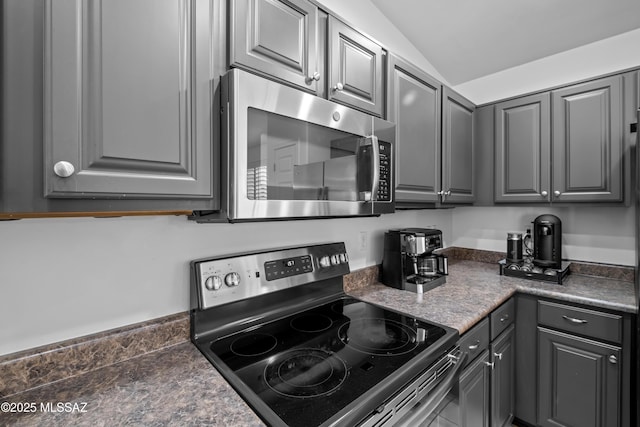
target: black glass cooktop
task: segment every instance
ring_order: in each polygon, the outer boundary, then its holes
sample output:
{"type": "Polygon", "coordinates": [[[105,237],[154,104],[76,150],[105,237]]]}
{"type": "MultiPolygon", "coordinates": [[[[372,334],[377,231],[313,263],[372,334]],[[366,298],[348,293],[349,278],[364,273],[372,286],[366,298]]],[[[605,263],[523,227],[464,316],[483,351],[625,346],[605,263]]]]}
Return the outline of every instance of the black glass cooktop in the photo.
{"type": "Polygon", "coordinates": [[[263,402],[289,426],[316,426],[320,425],[418,356],[447,333],[444,328],[361,301],[347,297],[315,308],[218,339],[209,344],[208,350],[224,363],[223,374],[241,380],[256,396],[244,397],[251,403],[256,397],[263,402]]]}

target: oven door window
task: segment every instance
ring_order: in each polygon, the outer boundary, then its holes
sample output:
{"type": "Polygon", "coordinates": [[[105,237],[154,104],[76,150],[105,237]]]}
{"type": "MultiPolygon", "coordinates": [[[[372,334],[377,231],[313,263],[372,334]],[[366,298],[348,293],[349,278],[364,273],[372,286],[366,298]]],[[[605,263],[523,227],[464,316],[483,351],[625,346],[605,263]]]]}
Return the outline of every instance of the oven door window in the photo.
{"type": "Polygon", "coordinates": [[[367,143],[368,138],[296,119],[249,107],[248,112],[247,198],[251,200],[320,200],[353,201],[365,200],[372,187],[372,163],[371,142],[367,143]]]}

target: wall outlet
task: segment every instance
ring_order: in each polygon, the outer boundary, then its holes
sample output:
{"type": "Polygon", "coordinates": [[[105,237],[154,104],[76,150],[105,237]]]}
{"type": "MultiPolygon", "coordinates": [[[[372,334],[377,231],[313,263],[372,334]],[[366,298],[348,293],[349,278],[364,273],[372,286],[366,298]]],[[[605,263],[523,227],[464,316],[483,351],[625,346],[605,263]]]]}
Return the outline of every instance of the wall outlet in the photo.
{"type": "Polygon", "coordinates": [[[359,250],[364,252],[367,248],[368,244],[368,232],[364,231],[360,231],[359,236],[359,250]]]}

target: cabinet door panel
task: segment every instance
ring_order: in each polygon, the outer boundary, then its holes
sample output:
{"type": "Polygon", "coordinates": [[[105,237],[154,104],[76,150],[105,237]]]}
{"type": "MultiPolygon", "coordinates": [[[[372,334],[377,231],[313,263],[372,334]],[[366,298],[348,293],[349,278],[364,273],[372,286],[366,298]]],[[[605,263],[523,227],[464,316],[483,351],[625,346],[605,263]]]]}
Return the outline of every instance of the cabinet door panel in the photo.
{"type": "Polygon", "coordinates": [[[317,93],[325,76],[321,74],[317,61],[317,38],[318,8],[305,0],[238,0],[230,2],[231,25],[230,56],[231,65],[257,70],[291,83],[305,90],[317,93]],[[311,78],[317,71],[319,80],[311,78]]]}
{"type": "Polygon", "coordinates": [[[551,144],[550,115],[550,94],[544,93],[525,97],[497,104],[495,108],[495,202],[537,202],[550,200],[550,168],[549,164],[551,144]]]}
{"type": "Polygon", "coordinates": [[[491,379],[492,398],[491,405],[491,414],[492,426],[498,427],[509,426],[513,418],[515,402],[514,394],[515,366],[515,326],[513,324],[493,342],[491,346],[491,350],[494,366],[491,379]]]}
{"type": "Polygon", "coordinates": [[[622,133],[622,84],[620,75],[554,91],[553,92],[553,189],[555,201],[619,201],[623,200],[624,152],[624,137],[622,133]]]}
{"type": "Polygon", "coordinates": [[[334,17],[329,15],[329,67],[330,71],[329,90],[329,99],[344,103],[382,117],[384,104],[383,91],[383,51],[381,47],[334,17]]]}
{"type": "Polygon", "coordinates": [[[196,5],[185,0],[81,1],[47,1],[45,39],[45,195],[51,197],[192,197],[212,195],[210,125],[204,133],[194,130],[194,105],[201,105],[202,96],[211,101],[210,84],[199,85],[200,81],[208,82],[209,69],[196,63],[192,66],[191,45],[196,5]],[[62,161],[70,163],[75,169],[71,176],[61,177],[54,172],[54,165],[62,161]]]}
{"type": "Polygon", "coordinates": [[[459,384],[459,408],[460,412],[459,427],[489,427],[490,384],[489,371],[487,364],[490,355],[485,351],[484,355],[481,355],[475,363],[465,369],[461,376],[459,384]]]}
{"type": "Polygon", "coordinates": [[[396,202],[434,202],[438,200],[437,192],[440,187],[440,110],[440,84],[423,72],[394,55],[390,55],[388,71],[388,120],[396,122],[396,202]]]}
{"type": "Polygon", "coordinates": [[[473,125],[475,106],[469,101],[444,86],[443,93],[442,111],[443,117],[443,135],[442,139],[443,153],[442,165],[443,175],[442,189],[446,194],[442,202],[453,203],[471,203],[475,200],[474,181],[474,152],[475,148],[474,141],[473,125]]]}
{"type": "Polygon", "coordinates": [[[539,389],[538,393],[539,407],[538,421],[541,426],[614,427],[620,425],[620,386],[621,382],[619,364],[621,351],[618,347],[538,327],[539,363],[539,389]]]}

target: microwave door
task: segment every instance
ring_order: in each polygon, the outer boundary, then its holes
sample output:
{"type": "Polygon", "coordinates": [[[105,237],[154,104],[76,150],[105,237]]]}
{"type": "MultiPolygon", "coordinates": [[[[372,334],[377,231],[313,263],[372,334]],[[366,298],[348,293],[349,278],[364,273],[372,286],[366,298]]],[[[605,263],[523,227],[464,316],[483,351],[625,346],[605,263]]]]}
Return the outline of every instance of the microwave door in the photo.
{"type": "Polygon", "coordinates": [[[326,190],[326,199],[338,201],[357,201],[358,197],[357,184],[354,178],[357,173],[357,160],[355,155],[350,155],[331,159],[324,162],[324,186],[326,190]]]}
{"type": "Polygon", "coordinates": [[[315,163],[299,165],[294,165],[293,180],[293,188],[294,200],[326,200],[326,188],[324,182],[324,162],[317,162],[315,163]]]}

